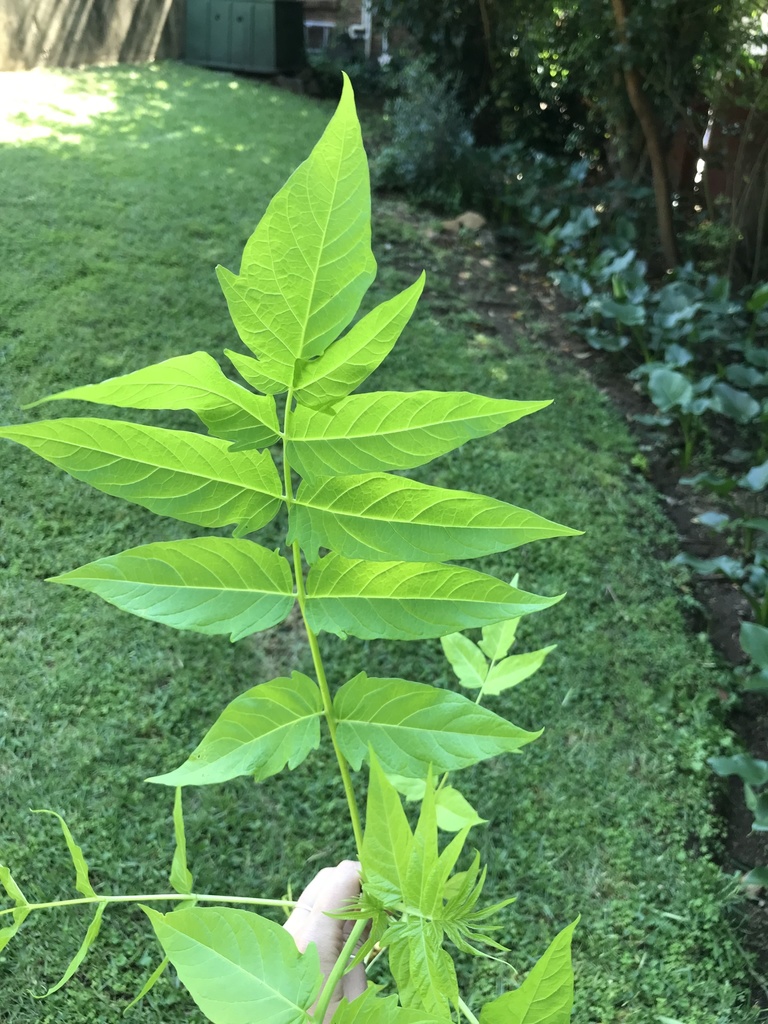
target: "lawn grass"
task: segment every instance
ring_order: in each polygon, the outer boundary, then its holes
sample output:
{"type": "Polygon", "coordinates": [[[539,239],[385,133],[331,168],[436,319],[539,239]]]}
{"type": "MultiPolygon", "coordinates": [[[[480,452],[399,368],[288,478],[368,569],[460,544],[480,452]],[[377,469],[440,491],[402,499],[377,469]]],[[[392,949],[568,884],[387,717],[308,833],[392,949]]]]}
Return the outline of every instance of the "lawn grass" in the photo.
{"type": "MultiPolygon", "coordinates": [[[[629,465],[634,448],[621,420],[585,376],[552,355],[526,296],[511,348],[505,331],[490,337],[457,286],[457,271],[480,273],[472,250],[445,251],[429,242],[416,216],[382,203],[374,216],[380,271],[370,302],[410,282],[424,265],[430,274],[427,294],[404,338],[370,387],[456,389],[524,399],[555,397],[556,405],[484,442],[476,442],[418,471],[420,480],[486,492],[589,532],[581,539],[547,542],[483,561],[482,568],[542,593],[569,592],[566,601],[522,624],[520,648],[559,644],[541,672],[497,703],[518,725],[547,731],[522,757],[491,762],[463,775],[463,788],[492,826],[474,837],[489,865],[488,900],[518,894],[502,934],[517,970],[525,972],[555,932],[578,914],[576,1024],[647,1024],[665,1019],[692,1024],[745,1024],[758,1018],[748,999],[749,974],[736,937],[737,893],[715,864],[719,835],[706,756],[727,743],[716,700],[717,666],[705,640],[686,633],[681,597],[662,561],[673,541],[654,493],[629,465]]],[[[175,65],[35,74],[52,105],[6,122],[0,154],[4,259],[0,265],[0,422],[19,422],[24,401],[200,348],[216,353],[237,343],[212,271],[218,262],[237,270],[242,245],[272,194],[318,138],[331,109],[261,84],[175,65]]],[[[227,701],[254,683],[308,664],[306,646],[291,623],[235,645],[123,616],[95,598],[43,583],[46,577],[141,542],[194,535],[196,531],[90,490],[13,445],[3,444],[0,459],[0,855],[31,899],[72,896],[72,870],[55,820],[27,809],[47,806],[65,815],[89,859],[95,884],[113,892],[165,891],[172,847],[170,792],[140,780],[177,765],[227,701]]],[[[323,750],[295,771],[257,787],[244,781],[186,792],[189,855],[199,890],[278,896],[305,883],[315,868],[352,854],[343,794],[323,750]]],[[[78,912],[56,912],[32,921],[0,956],[0,1019],[6,1024],[87,1024],[115,1020],[159,959],[140,910],[109,910],[99,942],[75,981],[43,1003],[31,1000],[62,973],[87,924],[78,912]]],[[[378,644],[324,641],[330,677],[338,683],[360,670],[452,684],[438,643],[378,644]]],[[[139,1022],[201,1021],[170,975],[128,1017],[139,1022]]],[[[463,963],[464,990],[477,1003],[508,983],[509,971],[491,960],[463,963]]],[[[77,404],[59,405],[50,415],[89,413],[77,404]]],[[[146,421],[193,426],[179,414],[146,421]]]]}

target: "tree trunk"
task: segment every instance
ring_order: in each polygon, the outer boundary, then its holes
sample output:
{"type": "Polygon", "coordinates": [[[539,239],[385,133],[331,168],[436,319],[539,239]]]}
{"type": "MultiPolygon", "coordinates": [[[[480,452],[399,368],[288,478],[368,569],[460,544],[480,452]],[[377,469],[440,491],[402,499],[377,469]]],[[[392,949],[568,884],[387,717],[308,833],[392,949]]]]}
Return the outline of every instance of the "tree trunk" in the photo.
{"type": "MultiPolygon", "coordinates": [[[[651,164],[660,241],[664,257],[669,269],[679,264],[676,238],[672,218],[671,194],[659,129],[652,107],[642,87],[642,79],[638,70],[627,62],[623,71],[628,98],[641,126],[651,164]]],[[[626,0],[611,0],[619,41],[626,48],[628,41],[626,25],[627,15],[626,0]]]]}

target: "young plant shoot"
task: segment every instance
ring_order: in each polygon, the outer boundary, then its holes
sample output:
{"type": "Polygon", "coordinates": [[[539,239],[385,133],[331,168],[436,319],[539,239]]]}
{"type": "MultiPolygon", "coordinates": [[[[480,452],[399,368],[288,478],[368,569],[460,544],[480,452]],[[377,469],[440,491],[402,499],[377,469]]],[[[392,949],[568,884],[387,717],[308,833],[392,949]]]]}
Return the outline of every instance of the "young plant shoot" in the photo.
{"type": "Polygon", "coordinates": [[[357,320],[358,309],[377,271],[371,247],[369,176],[350,84],[346,77],[340,105],[315,149],[277,194],[245,247],[239,274],[218,267],[219,278],[238,336],[249,353],[225,353],[245,384],[233,382],[206,351],[184,354],[104,382],[74,387],[41,401],[73,400],[135,410],[192,410],[207,434],[93,417],[50,419],[1,428],[0,436],[25,446],[82,482],[177,521],[232,534],[153,542],[103,557],[55,577],[53,581],[89,591],[126,612],[182,629],[240,639],[278,625],[297,607],[312,651],[312,674],[294,671],[254,686],[228,704],[184,764],[160,766],[151,783],[174,788],[175,851],[168,893],[115,896],[95,892],[84,856],[63,820],[59,820],[75,869],[77,898],[32,904],[4,865],[0,873],[8,904],[0,913],[0,950],[32,914],[44,909],[91,903],[95,917],[56,991],[80,967],[112,904],[139,902],[162,950],[162,960],[138,997],[145,995],[170,962],[201,1012],[215,1024],[324,1024],[332,1011],[334,1024],[444,1024],[464,1018],[475,1024],[568,1024],[573,996],[569,924],[521,985],[481,1008],[471,1009],[460,992],[453,955],[505,951],[492,937],[494,916],[508,904],[481,905],[485,871],[478,855],[461,857],[471,828],[483,820],[445,777],[485,759],[516,751],[537,738],[480,704],[535,672],[552,648],[509,657],[518,619],[557,602],[458,563],[575,531],[488,496],[425,485],[397,471],[411,470],[532,414],[550,403],[489,398],[462,392],[356,392],[397,343],[421,295],[425,275],[357,320]],[[187,863],[181,788],[220,783],[243,775],[262,781],[311,757],[325,735],[333,747],[350,813],[350,848],[362,864],[362,896],[345,914],[357,923],[330,976],[323,976],[314,944],[301,954],[288,931],[252,908],[292,905],[283,900],[198,893],[187,863]],[[469,697],[419,680],[388,678],[327,679],[320,642],[323,634],[404,641],[440,637],[469,697]],[[394,986],[387,997],[371,985],[362,996],[328,1011],[337,981],[376,945],[386,952],[394,986]],[[281,550],[269,550],[254,538],[285,507],[289,527],[281,550]],[[366,763],[369,774],[365,820],[361,818],[352,778],[366,763]],[[413,828],[397,791],[422,802],[413,828]],[[459,632],[470,628],[483,629],[479,647],[459,632]],[[438,826],[456,833],[445,846],[439,842],[438,826]]]}

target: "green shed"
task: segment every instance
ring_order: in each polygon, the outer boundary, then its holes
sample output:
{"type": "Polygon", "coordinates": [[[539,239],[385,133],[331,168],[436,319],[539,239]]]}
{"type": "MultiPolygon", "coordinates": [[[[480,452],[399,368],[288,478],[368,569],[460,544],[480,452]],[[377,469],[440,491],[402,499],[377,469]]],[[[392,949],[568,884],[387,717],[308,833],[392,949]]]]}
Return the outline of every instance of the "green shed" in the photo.
{"type": "Polygon", "coordinates": [[[193,64],[224,69],[262,73],[296,73],[305,65],[302,0],[186,0],[186,61],[193,64]]]}

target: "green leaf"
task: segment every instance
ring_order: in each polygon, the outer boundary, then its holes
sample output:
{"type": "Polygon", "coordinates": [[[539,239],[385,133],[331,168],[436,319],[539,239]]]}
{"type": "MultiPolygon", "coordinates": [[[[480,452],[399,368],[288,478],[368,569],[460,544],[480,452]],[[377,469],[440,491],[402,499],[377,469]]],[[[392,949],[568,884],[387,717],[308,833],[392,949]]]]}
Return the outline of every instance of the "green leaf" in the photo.
{"type": "Polygon", "coordinates": [[[442,948],[442,929],[434,922],[415,917],[398,922],[389,929],[387,936],[389,947],[389,965],[402,1002],[406,1007],[420,1007],[437,1016],[450,1017],[450,1006],[458,1003],[458,986],[454,964],[448,952],[442,948]]]}
{"type": "Polygon", "coordinates": [[[742,622],[740,629],[740,643],[743,650],[758,667],[763,670],[768,670],[768,628],[754,623],[742,622]]]}
{"type": "Polygon", "coordinates": [[[138,504],[153,512],[204,527],[220,527],[236,523],[238,535],[259,529],[274,517],[281,504],[282,487],[270,453],[230,452],[225,441],[189,432],[164,429],[114,420],[83,418],[44,421],[0,429],[0,436],[16,441],[73,476],[106,493],[138,504]]]}
{"type": "Polygon", "coordinates": [[[313,361],[302,364],[299,374],[296,395],[298,402],[311,407],[329,405],[350,394],[376,369],[392,349],[410,318],[424,287],[425,275],[423,272],[414,284],[391,299],[379,305],[354,325],[344,337],[336,341],[320,356],[313,361]]]}
{"type": "Polygon", "coordinates": [[[571,963],[571,941],[578,919],[557,936],[517,990],[506,993],[483,1008],[480,1018],[480,1024],[569,1024],[573,1002],[573,971],[571,963]]]}
{"type": "MultiPolygon", "coordinates": [[[[505,657],[512,646],[514,642],[520,618],[513,618],[483,627],[481,640],[479,644],[480,649],[494,662],[505,657]]],[[[515,579],[512,585],[517,585],[515,579]]]]}
{"type": "Polygon", "coordinates": [[[375,754],[371,754],[364,837],[360,852],[364,890],[370,891],[387,906],[398,903],[402,899],[406,873],[413,843],[413,837],[399,798],[395,789],[386,777],[375,754]]]}
{"type": "Polygon", "coordinates": [[[458,832],[464,829],[486,823],[488,819],[482,819],[477,812],[461,793],[452,786],[446,785],[436,792],[436,818],[438,827],[449,832],[458,832]]]}
{"type": "Polygon", "coordinates": [[[31,912],[27,900],[22,891],[11,875],[10,869],[6,865],[0,864],[0,884],[5,890],[8,896],[14,903],[16,908],[11,915],[13,923],[0,929],[0,953],[7,946],[31,912]]]}
{"type": "Polygon", "coordinates": [[[169,957],[164,957],[147,979],[139,992],[123,1010],[123,1017],[148,994],[163,974],[170,963],[169,957]]]}
{"type": "Polygon", "coordinates": [[[339,107],[310,155],[277,194],[245,247],[239,277],[217,267],[234,324],[245,346],[262,359],[265,375],[285,387],[293,382],[296,361],[320,355],[352,320],[366,291],[375,277],[376,267],[370,245],[370,193],[368,167],[355,111],[352,88],[346,75],[339,107]]]}
{"type": "Polygon", "coordinates": [[[757,867],[747,873],[743,879],[744,885],[750,885],[759,886],[764,888],[768,888],[768,867],[757,867]]]}
{"type": "MultiPolygon", "coordinates": [[[[485,823],[487,819],[482,819],[459,791],[449,785],[443,785],[435,792],[435,806],[437,826],[446,832],[455,832],[485,823]]],[[[423,800],[426,790],[426,780],[422,778],[414,778],[387,772],[387,777],[398,793],[404,795],[407,801],[423,800]]]]}
{"type": "Polygon", "coordinates": [[[186,762],[173,772],[149,778],[150,782],[176,786],[215,784],[245,775],[261,780],[277,773],[287,765],[291,770],[302,762],[311,750],[319,747],[320,737],[319,717],[322,713],[322,700],[317,685],[305,675],[295,671],[290,678],[281,678],[255,686],[233,700],[227,707],[186,762]]]}
{"type": "Polygon", "coordinates": [[[46,998],[62,988],[72,977],[76,973],[99,934],[101,928],[102,918],[107,906],[106,902],[97,904],[95,912],[82,943],[75,955],[70,962],[61,979],[41,996],[33,996],[39,999],[46,998]]]}
{"type": "Polygon", "coordinates": [[[342,636],[348,634],[364,639],[381,638],[411,640],[442,636],[452,632],[538,611],[557,603],[563,595],[550,598],[528,594],[490,576],[468,569],[433,563],[368,562],[330,555],[320,560],[310,571],[307,582],[306,614],[310,627],[316,632],[323,630],[342,636]]]}
{"type": "Polygon", "coordinates": [[[254,395],[226,377],[213,357],[203,350],[186,355],[174,357],[131,373],[96,384],[78,387],[57,393],[30,404],[28,409],[53,400],[79,400],[122,408],[149,410],[190,410],[197,414],[213,435],[233,442],[259,447],[270,445],[279,438],[279,427],[274,399],[254,395]]]}
{"type": "Polygon", "coordinates": [[[720,413],[742,425],[750,423],[760,415],[761,408],[760,403],[747,392],[733,387],[723,382],[717,382],[712,388],[714,399],[713,408],[720,413]]]}
{"type": "MultiPolygon", "coordinates": [[[[290,387],[290,381],[276,380],[264,372],[268,367],[272,373],[279,377],[285,373],[285,368],[279,365],[271,366],[266,359],[258,360],[225,348],[224,352],[237,371],[251,387],[270,396],[285,392],[290,387]]],[[[220,282],[224,281],[222,275],[229,275],[229,271],[218,268],[220,282]]],[[[234,276],[230,275],[234,281],[234,276]]]]}
{"type": "Polygon", "coordinates": [[[294,603],[293,582],[289,563],[278,554],[249,541],[210,537],[144,545],[95,561],[50,580],[93,592],[124,611],[178,628],[209,634],[230,634],[233,641],[281,622],[289,613],[294,603]]]}
{"type": "Polygon", "coordinates": [[[316,946],[311,943],[305,954],[300,954],[291,935],[277,924],[254,913],[225,908],[186,908],[163,915],[143,905],[164,951],[176,970],[180,980],[204,1015],[215,1024],[253,1024],[258,1021],[274,1024],[307,1024],[309,1010],[323,983],[316,946]]]}
{"type": "Polygon", "coordinates": [[[54,811],[46,809],[38,809],[31,812],[37,814],[46,814],[54,817],[59,821],[76,873],[76,880],[75,884],[76,890],[86,897],[93,897],[97,895],[89,880],[88,866],[81,848],[75,841],[63,817],[54,811]]]}
{"type": "Polygon", "coordinates": [[[462,685],[471,689],[477,689],[482,687],[488,672],[488,662],[479,647],[462,633],[454,633],[441,638],[441,644],[445,655],[462,685]]]}
{"type": "Polygon", "coordinates": [[[369,678],[361,673],[340,688],[334,699],[334,712],[337,719],[337,738],[343,754],[356,771],[372,748],[386,773],[426,779],[430,766],[438,774],[462,769],[490,757],[517,751],[541,734],[525,731],[461,695],[425,684],[398,679],[369,678]]]}
{"type": "Polygon", "coordinates": [[[708,758],[707,762],[716,774],[722,777],[736,775],[749,785],[758,787],[768,784],[768,761],[760,760],[747,754],[741,753],[733,756],[712,757],[708,758]]]}
{"type": "Polygon", "coordinates": [[[504,691],[517,685],[535,673],[541,666],[548,655],[555,649],[557,645],[551,645],[545,648],[524,654],[511,656],[494,665],[488,674],[482,689],[483,696],[490,695],[499,695],[504,691]]]}
{"type": "Polygon", "coordinates": [[[332,413],[299,406],[295,411],[286,440],[286,453],[292,467],[307,479],[328,476],[417,467],[460,446],[469,440],[485,436],[521,418],[547,406],[551,402],[518,402],[491,398],[460,392],[417,391],[408,393],[381,392],[352,396],[339,402],[332,413]]]}
{"type": "Polygon", "coordinates": [[[505,550],[545,537],[572,535],[576,532],[498,500],[470,493],[434,487],[396,476],[376,473],[325,478],[302,482],[291,510],[290,540],[298,540],[309,561],[315,562],[320,546],[350,558],[448,561],[477,557],[505,550]]]}
{"type": "Polygon", "coordinates": [[[452,1024],[451,1018],[446,1016],[437,1017],[419,1009],[404,1008],[398,1005],[397,997],[393,995],[384,998],[376,997],[376,987],[370,986],[365,993],[350,1003],[343,999],[332,1019],[332,1024],[452,1024]]]}
{"type": "Polygon", "coordinates": [[[175,793],[173,816],[175,847],[169,881],[174,891],[180,894],[191,894],[193,887],[193,877],[187,864],[186,840],[183,813],[182,798],[182,789],[178,786],[175,793]]]}
{"type": "Polygon", "coordinates": [[[660,367],[651,371],[648,382],[650,396],[653,402],[661,412],[668,412],[677,407],[686,408],[693,399],[693,393],[692,386],[685,376],[677,371],[660,367]]]}

